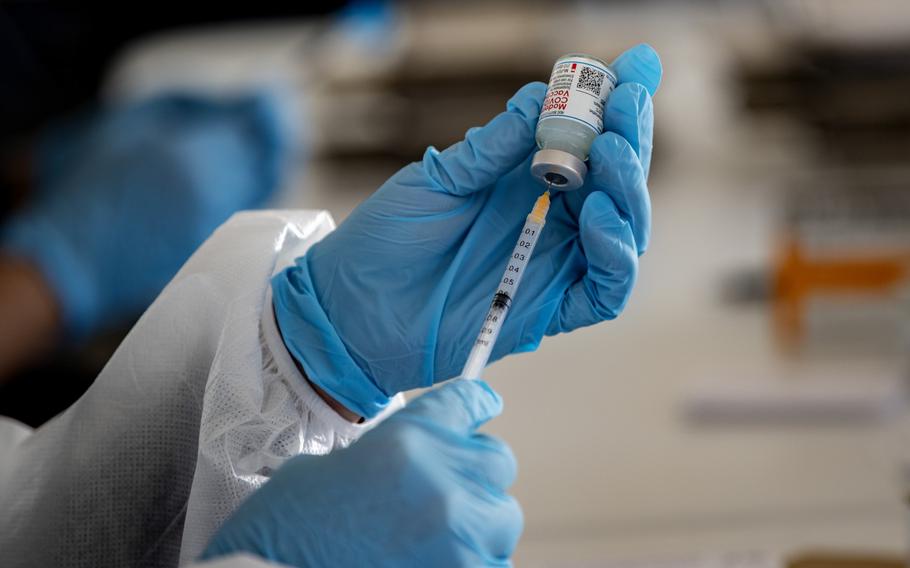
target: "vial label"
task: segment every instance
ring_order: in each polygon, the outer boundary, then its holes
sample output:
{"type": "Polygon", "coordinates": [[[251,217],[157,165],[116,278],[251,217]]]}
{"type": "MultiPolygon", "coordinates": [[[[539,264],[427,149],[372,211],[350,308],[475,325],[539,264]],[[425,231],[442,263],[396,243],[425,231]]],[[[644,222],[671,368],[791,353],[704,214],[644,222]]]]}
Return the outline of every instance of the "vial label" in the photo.
{"type": "Polygon", "coordinates": [[[558,117],[577,121],[589,127],[597,134],[603,133],[603,106],[609,94],[616,85],[616,75],[598,61],[578,56],[568,56],[558,60],[554,66],[540,116],[540,121],[558,117]]]}

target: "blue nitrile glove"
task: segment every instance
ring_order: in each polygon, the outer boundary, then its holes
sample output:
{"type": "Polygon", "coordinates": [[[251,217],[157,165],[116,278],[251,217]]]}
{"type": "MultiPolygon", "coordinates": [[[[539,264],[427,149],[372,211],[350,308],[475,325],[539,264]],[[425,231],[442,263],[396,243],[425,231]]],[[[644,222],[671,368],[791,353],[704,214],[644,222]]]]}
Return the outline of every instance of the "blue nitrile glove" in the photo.
{"type": "MultiPolygon", "coordinates": [[[[535,146],[534,133],[546,85],[534,82],[522,88],[507,104],[507,110],[482,127],[469,130],[465,140],[441,152],[429,147],[422,161],[403,168],[351,214],[338,229],[313,247],[290,268],[273,278],[275,312],[285,343],[313,381],[348,408],[365,416],[374,416],[395,393],[459,375],[528,212],[545,187],[530,176],[529,165],[535,146]]],[[[662,71],[658,56],[647,44],[625,51],[613,64],[620,81],[605,107],[605,132],[593,142],[586,184],[574,192],[556,193],[542,233],[491,358],[535,349],[543,337],[616,317],[625,306],[636,277],[638,256],[647,248],[650,229],[650,203],[646,183],[652,148],[653,112],[651,97],[659,85],[662,71]]]]}
{"type": "Polygon", "coordinates": [[[203,554],[204,560],[245,551],[279,563],[302,567],[332,566],[449,567],[511,566],[509,559],[519,539],[523,523],[520,507],[505,491],[515,479],[516,465],[513,454],[501,440],[475,432],[480,425],[501,412],[501,398],[482,381],[457,380],[423,395],[348,447],[325,456],[299,456],[284,464],[264,486],[245,501],[215,535],[203,554]]]}
{"type": "Polygon", "coordinates": [[[36,194],[32,202],[0,230],[0,245],[6,252],[31,260],[40,269],[58,298],[66,332],[76,337],[142,312],[200,243],[235,211],[260,205],[278,184],[286,140],[274,103],[264,96],[248,96],[219,101],[187,95],[168,95],[115,108],[56,129],[42,138],[35,160],[36,194]]]}

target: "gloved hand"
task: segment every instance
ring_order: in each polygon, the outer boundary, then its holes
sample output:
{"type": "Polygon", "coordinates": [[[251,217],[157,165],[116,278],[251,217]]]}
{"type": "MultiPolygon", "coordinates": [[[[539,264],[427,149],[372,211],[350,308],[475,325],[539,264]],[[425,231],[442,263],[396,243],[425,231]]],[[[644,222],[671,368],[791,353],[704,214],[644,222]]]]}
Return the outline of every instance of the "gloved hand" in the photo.
{"type": "Polygon", "coordinates": [[[32,202],[0,230],[0,245],[6,252],[35,262],[57,297],[66,331],[75,337],[143,311],[201,242],[236,210],[258,206],[278,184],[286,141],[274,105],[265,97],[242,97],[220,103],[194,96],[164,96],[118,108],[60,128],[43,138],[36,157],[36,194],[32,202]]]}
{"type": "MultiPolygon", "coordinates": [[[[314,246],[290,268],[275,277],[272,284],[275,312],[285,343],[311,379],[346,407],[367,417],[377,414],[394,393],[452,378],[460,372],[528,212],[544,188],[528,172],[537,121],[546,85],[534,82],[520,89],[503,112],[482,128],[469,129],[466,139],[441,152],[429,147],[422,161],[404,167],[353,212],[336,231],[314,246]]],[[[605,133],[595,139],[590,152],[590,166],[585,185],[575,192],[555,193],[545,226],[490,360],[536,348],[543,337],[616,317],[625,305],[636,277],[637,259],[647,248],[650,229],[650,205],[646,183],[652,148],[653,114],[651,96],[658,87],[662,72],[658,56],[648,45],[640,45],[622,54],[613,64],[620,83],[610,96],[605,109],[605,133]]]]}
{"type": "Polygon", "coordinates": [[[458,380],[425,394],[366,434],[351,447],[323,456],[299,456],[284,464],[264,486],[243,503],[211,540],[202,557],[206,559],[245,551],[284,564],[303,567],[328,566],[507,566],[522,529],[522,513],[516,501],[505,493],[516,475],[516,464],[509,448],[500,440],[475,432],[479,426],[502,411],[501,398],[482,381],[458,380]]]}

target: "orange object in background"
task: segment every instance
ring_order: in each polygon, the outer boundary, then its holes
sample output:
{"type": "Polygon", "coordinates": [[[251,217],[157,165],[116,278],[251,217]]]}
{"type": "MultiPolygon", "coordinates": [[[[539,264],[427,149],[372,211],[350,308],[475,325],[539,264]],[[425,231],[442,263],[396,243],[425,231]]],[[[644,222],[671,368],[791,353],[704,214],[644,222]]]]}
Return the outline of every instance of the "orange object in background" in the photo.
{"type": "Polygon", "coordinates": [[[846,552],[808,552],[798,554],[786,561],[786,568],[905,568],[907,564],[906,559],[898,554],[859,552],[850,553],[846,552]]]}
{"type": "Polygon", "coordinates": [[[808,258],[797,239],[789,237],[782,247],[774,268],[774,319],[776,331],[786,347],[796,347],[803,338],[806,301],[811,297],[867,294],[873,296],[882,296],[896,292],[899,287],[910,279],[910,249],[905,251],[873,252],[845,254],[839,257],[829,253],[823,258],[808,258]]]}

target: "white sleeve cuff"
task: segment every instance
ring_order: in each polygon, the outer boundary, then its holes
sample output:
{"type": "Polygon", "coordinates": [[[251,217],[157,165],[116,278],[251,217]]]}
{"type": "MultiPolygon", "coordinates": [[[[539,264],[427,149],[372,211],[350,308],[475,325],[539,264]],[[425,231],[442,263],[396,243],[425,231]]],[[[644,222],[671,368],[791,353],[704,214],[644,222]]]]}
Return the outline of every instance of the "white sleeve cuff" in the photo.
{"type": "Polygon", "coordinates": [[[297,366],[284,343],[274,315],[271,289],[269,288],[266,295],[266,301],[262,311],[261,327],[264,344],[272,357],[278,373],[285,378],[290,387],[311,412],[339,435],[345,438],[356,439],[390,415],[405,405],[405,398],[401,393],[393,397],[387,407],[375,417],[360,423],[352,423],[341,416],[325,402],[319,394],[315,392],[297,366]]]}

